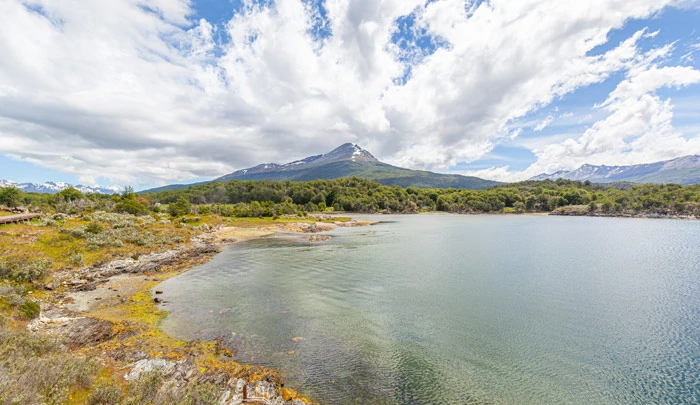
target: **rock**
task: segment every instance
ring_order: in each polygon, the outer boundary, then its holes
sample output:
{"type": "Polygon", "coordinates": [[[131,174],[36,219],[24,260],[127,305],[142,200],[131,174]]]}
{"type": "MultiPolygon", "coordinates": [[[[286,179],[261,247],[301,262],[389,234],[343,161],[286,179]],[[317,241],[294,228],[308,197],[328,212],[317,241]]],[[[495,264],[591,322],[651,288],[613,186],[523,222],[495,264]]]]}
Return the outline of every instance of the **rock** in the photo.
{"type": "Polygon", "coordinates": [[[93,282],[85,282],[85,283],[81,285],[74,290],[79,291],[92,291],[96,289],[97,287],[95,283],[93,282]]]}
{"type": "Polygon", "coordinates": [[[161,290],[157,290],[156,289],[155,294],[163,294],[163,291],[161,290]]]}
{"type": "MultiPolygon", "coordinates": [[[[85,291],[80,288],[92,288],[92,286],[86,286],[86,281],[82,280],[75,280],[76,277],[86,279],[107,279],[115,275],[126,273],[151,275],[166,266],[172,265],[200,257],[202,255],[217,253],[219,249],[215,244],[207,242],[199,242],[192,245],[180,247],[163,252],[141,255],[137,261],[132,258],[127,258],[106,263],[99,263],[92,266],[83,268],[76,271],[72,270],[67,270],[61,273],[57,274],[57,278],[61,280],[71,290],[76,291],[85,291]]],[[[148,277],[145,280],[150,281],[148,277]]],[[[155,277],[153,280],[158,281],[155,277]]]]}
{"type": "Polygon", "coordinates": [[[315,234],[315,235],[308,236],[307,238],[310,242],[315,243],[330,240],[331,238],[331,236],[327,235],[319,235],[315,234]]]}
{"type": "Polygon", "coordinates": [[[92,345],[111,339],[117,334],[113,331],[114,323],[109,321],[93,318],[76,316],[74,313],[60,308],[51,307],[44,310],[36,320],[32,321],[28,327],[31,331],[41,331],[46,333],[63,337],[65,342],[68,347],[75,348],[92,345]]]}
{"type": "Polygon", "coordinates": [[[63,335],[69,346],[78,347],[93,345],[97,343],[112,339],[116,334],[113,330],[114,323],[109,321],[92,318],[83,318],[70,323],[63,335]]]}
{"type": "Polygon", "coordinates": [[[130,372],[123,377],[128,381],[137,379],[144,373],[157,370],[161,371],[164,376],[172,375],[177,363],[163,359],[144,359],[138,361],[133,367],[130,372]]]}
{"type": "Polygon", "coordinates": [[[160,298],[156,297],[153,300],[154,303],[162,303],[162,300],[160,298]]]}

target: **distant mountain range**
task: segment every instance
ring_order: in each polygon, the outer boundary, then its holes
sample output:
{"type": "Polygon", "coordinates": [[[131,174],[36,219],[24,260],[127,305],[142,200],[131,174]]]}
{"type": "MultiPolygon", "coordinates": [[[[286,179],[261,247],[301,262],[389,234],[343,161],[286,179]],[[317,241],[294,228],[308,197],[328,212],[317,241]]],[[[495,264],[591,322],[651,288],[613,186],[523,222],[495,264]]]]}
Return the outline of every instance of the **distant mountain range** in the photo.
{"type": "Polygon", "coordinates": [[[623,166],[598,166],[586,164],[573,171],[560,171],[550,174],[541,174],[529,180],[555,180],[560,178],[564,179],[584,181],[588,180],[597,183],[626,182],[643,183],[673,183],[685,185],[700,184],[700,155],[691,155],[670,160],[646,164],[623,166]]]}
{"type": "MultiPolygon", "coordinates": [[[[483,179],[476,177],[448,174],[440,174],[427,171],[421,171],[402,168],[383,163],[378,160],[369,152],[355,144],[347,143],[325,154],[311,156],[303,159],[284,164],[268,163],[237,171],[218,178],[212,181],[245,180],[304,181],[320,179],[333,179],[353,176],[376,181],[385,185],[407,187],[436,188],[486,189],[503,183],[483,179]]],[[[144,193],[186,188],[196,184],[187,185],[173,185],[142,191],[144,193]]]]}
{"type": "MultiPolygon", "coordinates": [[[[482,179],[477,177],[437,173],[401,168],[378,161],[373,155],[356,144],[346,143],[327,153],[312,156],[285,164],[268,163],[237,171],[217,178],[211,181],[246,180],[305,181],[320,179],[333,179],[353,176],[373,180],[385,185],[405,187],[434,188],[487,189],[504,183],[482,179]]],[[[555,180],[560,178],[598,183],[628,182],[637,183],[655,183],[700,184],[700,155],[692,155],[666,161],[630,166],[598,166],[586,164],[575,170],[558,172],[534,176],[529,180],[555,180]]],[[[121,192],[121,188],[117,186],[103,187],[76,185],[60,182],[30,183],[19,183],[7,180],[0,180],[0,187],[15,187],[23,191],[54,194],[71,186],[84,193],[115,194],[121,192]]],[[[193,185],[210,183],[211,180],[194,184],[177,184],[141,191],[140,193],[158,192],[166,190],[185,189],[193,185]]]]}
{"type": "Polygon", "coordinates": [[[115,194],[120,192],[121,190],[118,186],[102,187],[79,185],[73,185],[62,182],[28,183],[19,183],[8,180],[0,180],[0,187],[14,187],[25,192],[30,192],[54,194],[59,192],[67,188],[72,187],[85,194],[89,193],[104,194],[115,194]]]}

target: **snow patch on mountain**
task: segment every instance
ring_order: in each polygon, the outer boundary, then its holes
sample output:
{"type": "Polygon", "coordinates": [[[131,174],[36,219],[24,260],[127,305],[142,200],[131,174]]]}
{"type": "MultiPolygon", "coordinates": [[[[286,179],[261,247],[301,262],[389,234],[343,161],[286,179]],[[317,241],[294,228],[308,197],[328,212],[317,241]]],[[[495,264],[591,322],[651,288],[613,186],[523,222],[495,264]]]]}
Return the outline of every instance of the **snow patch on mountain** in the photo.
{"type": "MultiPolygon", "coordinates": [[[[700,168],[700,155],[691,155],[670,160],[645,164],[625,166],[612,166],[600,165],[600,166],[585,164],[575,170],[569,171],[564,170],[549,174],[544,173],[530,178],[530,180],[552,180],[561,179],[598,182],[603,183],[621,181],[636,181],[639,179],[654,179],[654,182],[663,182],[663,178],[679,172],[689,173],[690,170],[695,170],[700,168]]],[[[695,178],[690,173],[688,178],[683,178],[682,184],[695,184],[700,182],[700,178],[695,178]]]]}
{"type": "Polygon", "coordinates": [[[24,192],[29,192],[53,194],[57,193],[65,189],[72,187],[85,194],[91,193],[98,194],[116,194],[121,192],[121,187],[114,185],[105,187],[82,185],[72,185],[68,183],[62,182],[27,183],[20,183],[9,180],[0,180],[0,187],[14,187],[24,192]]]}
{"type": "Polygon", "coordinates": [[[216,180],[226,180],[235,179],[247,175],[277,172],[287,172],[301,170],[311,167],[320,166],[329,163],[343,160],[373,162],[378,160],[373,155],[356,144],[352,143],[346,143],[325,154],[315,155],[298,160],[283,164],[269,163],[259,165],[249,168],[236,171],[228,175],[221,177],[216,180]]]}

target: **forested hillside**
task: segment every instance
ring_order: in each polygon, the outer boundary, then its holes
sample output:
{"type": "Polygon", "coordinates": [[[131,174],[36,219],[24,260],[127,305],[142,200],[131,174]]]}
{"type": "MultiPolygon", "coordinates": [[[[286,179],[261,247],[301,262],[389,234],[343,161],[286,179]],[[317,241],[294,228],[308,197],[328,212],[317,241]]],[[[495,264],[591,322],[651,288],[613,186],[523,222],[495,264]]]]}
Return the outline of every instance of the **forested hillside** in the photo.
{"type": "Polygon", "coordinates": [[[152,211],[167,210],[175,216],[191,213],[216,213],[227,216],[249,217],[285,215],[332,211],[341,211],[363,213],[411,213],[433,211],[460,213],[547,212],[557,210],[580,214],[595,213],[614,215],[642,213],[664,215],[700,215],[700,185],[689,186],[648,184],[642,185],[618,184],[614,187],[577,181],[563,180],[528,181],[484,190],[475,190],[387,186],[368,180],[355,178],[301,182],[283,181],[239,181],[217,182],[194,186],[184,190],[171,190],[136,196],[130,188],[120,195],[109,196],[92,194],[84,195],[73,188],[54,195],[24,193],[12,188],[0,188],[0,205],[31,205],[69,213],[97,210],[124,212],[140,215],[152,211]],[[567,207],[576,207],[577,211],[566,211],[567,207]]]}
{"type": "Polygon", "coordinates": [[[227,211],[231,215],[243,216],[276,215],[300,211],[315,212],[331,209],[338,211],[365,212],[409,213],[423,211],[439,211],[455,213],[540,212],[550,212],[561,207],[587,205],[589,211],[614,214],[626,211],[645,212],[657,212],[661,214],[700,214],[700,186],[660,185],[627,185],[626,189],[566,180],[530,181],[483,190],[404,188],[396,186],[385,186],[372,181],[356,178],[332,180],[319,180],[306,182],[234,181],[196,186],[186,190],[166,191],[145,196],[153,203],[167,204],[183,199],[193,204],[209,205],[211,209],[227,211]]]}

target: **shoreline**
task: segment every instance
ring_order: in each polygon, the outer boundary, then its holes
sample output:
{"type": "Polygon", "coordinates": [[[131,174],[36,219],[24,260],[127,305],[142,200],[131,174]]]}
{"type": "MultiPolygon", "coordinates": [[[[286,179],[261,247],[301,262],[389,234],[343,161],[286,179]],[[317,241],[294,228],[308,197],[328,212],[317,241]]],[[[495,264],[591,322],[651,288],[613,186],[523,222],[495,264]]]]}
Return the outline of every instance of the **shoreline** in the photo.
{"type": "Polygon", "coordinates": [[[241,404],[245,398],[256,398],[263,403],[295,405],[313,403],[292,389],[285,388],[279,371],[260,366],[241,364],[233,360],[233,352],[220,342],[182,341],[166,334],[158,326],[168,312],[158,308],[160,301],[157,287],[162,281],[190,270],[209,261],[226,246],[283,232],[303,234],[312,243],[323,242],[331,237],[320,233],[341,227],[372,225],[372,221],[338,219],[329,223],[329,217],[319,217],[317,221],[277,223],[270,222],[250,227],[233,227],[219,226],[201,233],[182,246],[167,251],[114,261],[74,271],[56,273],[56,280],[67,289],[58,302],[42,305],[40,316],[28,324],[28,330],[60,336],[72,350],[97,358],[122,379],[123,385],[149,372],[158,371],[162,375],[165,385],[171,385],[182,391],[194,384],[206,383],[216,387],[217,392],[222,392],[218,402],[224,404],[241,404]]]}
{"type": "MultiPolygon", "coordinates": [[[[67,267],[55,272],[53,285],[40,285],[33,298],[42,302],[40,316],[27,324],[28,330],[58,336],[70,350],[70,354],[93,358],[109,372],[108,377],[102,376],[98,381],[108,378],[121,388],[156,370],[163,376],[164,385],[183,391],[201,384],[212,385],[222,404],[242,404],[244,396],[260,398],[276,404],[299,405],[313,402],[285,386],[279,370],[233,361],[234,354],[219,338],[212,341],[183,341],[167,334],[158,327],[168,311],[159,309],[162,299],[157,289],[162,281],[190,270],[209,261],[226,246],[280,233],[296,234],[312,243],[322,242],[332,237],[322,233],[339,227],[366,226],[383,222],[380,218],[360,220],[347,218],[348,213],[335,213],[303,219],[288,218],[284,221],[254,220],[233,226],[229,223],[199,227],[189,240],[168,250],[122,256],[118,260],[104,261],[78,269],[67,267]]],[[[562,215],[619,217],[628,218],[634,216],[573,212],[562,215]]],[[[534,216],[557,215],[553,213],[496,213],[495,215],[523,215],[534,216]]],[[[495,213],[463,214],[429,212],[422,215],[491,215],[495,213]]],[[[638,216],[634,218],[673,218],[668,216],[638,216]]],[[[389,220],[394,214],[379,214],[389,220]]],[[[23,238],[33,237],[34,233],[27,233],[23,238]]]]}
{"type": "Polygon", "coordinates": [[[415,215],[473,216],[571,216],[584,217],[640,219],[657,219],[680,220],[687,220],[691,221],[700,220],[700,216],[672,214],[664,214],[648,212],[624,212],[616,213],[594,212],[585,212],[565,210],[560,211],[554,210],[547,212],[479,212],[457,213],[438,211],[431,211],[412,213],[339,213],[337,215],[347,215],[364,216],[368,215],[392,217],[398,215],[406,215],[410,216],[415,215]]]}

